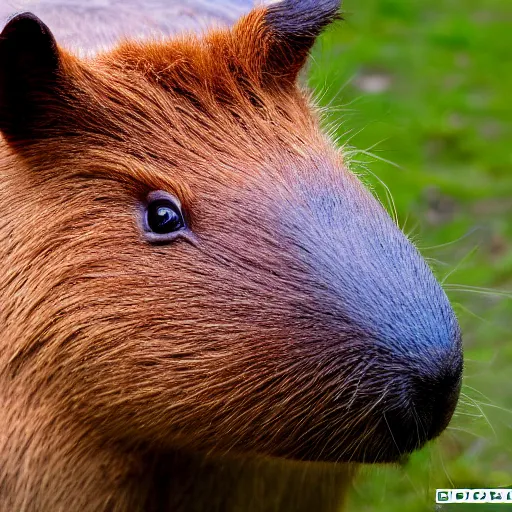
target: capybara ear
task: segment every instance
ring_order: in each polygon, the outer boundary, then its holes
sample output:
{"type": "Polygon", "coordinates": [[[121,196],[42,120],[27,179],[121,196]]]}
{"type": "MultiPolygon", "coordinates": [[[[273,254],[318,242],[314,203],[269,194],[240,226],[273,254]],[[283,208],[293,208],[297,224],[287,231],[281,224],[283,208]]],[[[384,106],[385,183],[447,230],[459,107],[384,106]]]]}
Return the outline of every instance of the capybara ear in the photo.
{"type": "Polygon", "coordinates": [[[296,80],[299,72],[304,65],[315,40],[328,25],[340,17],[341,0],[270,0],[266,8],[255,10],[235,27],[236,40],[253,54],[248,57],[260,66],[263,80],[278,81],[292,83],[296,80]]]}
{"type": "Polygon", "coordinates": [[[12,18],[7,24],[0,35],[0,130],[7,140],[11,142],[30,139],[37,135],[47,125],[52,123],[54,116],[48,115],[46,111],[56,96],[59,71],[61,63],[59,51],[52,33],[42,21],[31,13],[22,13],[12,18]]]}

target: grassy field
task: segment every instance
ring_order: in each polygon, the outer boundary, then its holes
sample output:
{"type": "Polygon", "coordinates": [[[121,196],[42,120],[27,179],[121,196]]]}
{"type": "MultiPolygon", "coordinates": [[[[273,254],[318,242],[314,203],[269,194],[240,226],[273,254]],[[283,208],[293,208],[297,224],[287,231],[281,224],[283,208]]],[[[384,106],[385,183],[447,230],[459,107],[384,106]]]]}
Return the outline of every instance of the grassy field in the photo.
{"type": "Polygon", "coordinates": [[[417,454],[403,467],[364,467],[350,499],[349,511],[413,512],[431,510],[505,510],[508,506],[458,506],[435,508],[435,489],[457,487],[512,487],[512,64],[512,3],[508,0],[345,0],[345,20],[326,33],[315,51],[309,77],[321,105],[330,107],[325,122],[344,148],[354,170],[362,175],[390,210],[396,208],[400,225],[414,239],[443,282],[459,316],[463,331],[466,363],[463,395],[450,429],[438,440],[417,454]]]}

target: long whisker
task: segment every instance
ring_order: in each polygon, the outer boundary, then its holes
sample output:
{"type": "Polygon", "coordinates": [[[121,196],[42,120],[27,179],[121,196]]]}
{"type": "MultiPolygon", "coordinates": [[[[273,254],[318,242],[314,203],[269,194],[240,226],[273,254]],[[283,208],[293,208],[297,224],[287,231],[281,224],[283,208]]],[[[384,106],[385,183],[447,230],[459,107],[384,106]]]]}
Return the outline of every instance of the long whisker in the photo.
{"type": "Polygon", "coordinates": [[[437,245],[421,247],[421,251],[426,251],[435,250],[453,245],[469,237],[474,233],[480,229],[480,227],[479,226],[475,226],[463,235],[460,237],[456,239],[449,242],[437,245]]]}
{"type": "Polygon", "coordinates": [[[509,299],[512,299],[512,292],[487,288],[465,285],[448,284],[444,284],[444,289],[447,290],[485,295],[496,297],[501,297],[509,299]]]}

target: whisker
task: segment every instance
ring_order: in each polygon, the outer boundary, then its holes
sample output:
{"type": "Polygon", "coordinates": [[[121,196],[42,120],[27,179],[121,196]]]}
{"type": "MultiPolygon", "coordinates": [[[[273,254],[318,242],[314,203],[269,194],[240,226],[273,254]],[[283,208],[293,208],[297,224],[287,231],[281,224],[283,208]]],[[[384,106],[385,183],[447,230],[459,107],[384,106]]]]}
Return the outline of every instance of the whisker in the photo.
{"type": "MultiPolygon", "coordinates": [[[[383,416],[389,432],[393,441],[398,452],[400,451],[398,445],[390,427],[389,423],[386,417],[385,412],[383,412],[383,416]]],[[[410,476],[406,471],[405,473],[407,479],[411,485],[413,489],[417,495],[421,496],[421,494],[415,485],[410,476]]]]}
{"type": "Polygon", "coordinates": [[[438,249],[450,246],[459,242],[467,238],[480,229],[480,227],[479,226],[475,226],[466,233],[460,237],[452,241],[438,245],[421,247],[421,251],[437,250],[438,249]]]}
{"type": "MultiPolygon", "coordinates": [[[[472,399],[481,406],[490,407],[501,411],[510,414],[512,414],[512,409],[508,409],[504,407],[495,404],[479,401],[478,402],[476,399],[472,399]]],[[[488,400],[489,400],[485,395],[481,394],[488,400]]],[[[469,388],[469,386],[464,386],[469,388]]],[[[475,388],[470,388],[473,389],[475,388]]]]}
{"type": "Polygon", "coordinates": [[[480,439],[481,438],[480,434],[464,429],[460,427],[448,426],[446,430],[449,431],[461,432],[472,436],[480,439]]]}
{"type": "Polygon", "coordinates": [[[489,420],[487,416],[476,400],[472,399],[469,395],[465,395],[467,399],[471,400],[476,408],[480,411],[482,415],[491,429],[495,438],[497,438],[496,432],[493,426],[489,420]]]}
{"type": "Polygon", "coordinates": [[[446,468],[443,457],[442,451],[439,449],[438,448],[438,453],[440,462],[444,472],[449,482],[451,488],[453,488],[455,487],[454,483],[449,474],[446,468]]]}
{"type": "Polygon", "coordinates": [[[453,302],[453,305],[460,309],[469,315],[486,324],[493,328],[505,333],[512,333],[512,329],[510,329],[502,325],[497,324],[486,319],[478,315],[468,308],[459,302],[453,302]]]}
{"type": "Polygon", "coordinates": [[[504,290],[499,290],[481,287],[471,286],[467,285],[445,284],[443,287],[447,290],[461,292],[473,293],[477,294],[486,295],[497,297],[501,297],[505,298],[512,299],[512,293],[504,290]]]}
{"type": "Polygon", "coordinates": [[[477,249],[479,249],[479,245],[476,245],[476,246],[469,250],[457,264],[441,279],[440,284],[443,286],[448,278],[460,269],[461,266],[464,262],[466,260],[472,255],[476,252],[477,249]]]}
{"type": "Polygon", "coordinates": [[[361,149],[357,151],[366,156],[373,158],[389,165],[398,169],[403,170],[404,170],[404,167],[390,160],[370,152],[366,150],[361,149]]]}

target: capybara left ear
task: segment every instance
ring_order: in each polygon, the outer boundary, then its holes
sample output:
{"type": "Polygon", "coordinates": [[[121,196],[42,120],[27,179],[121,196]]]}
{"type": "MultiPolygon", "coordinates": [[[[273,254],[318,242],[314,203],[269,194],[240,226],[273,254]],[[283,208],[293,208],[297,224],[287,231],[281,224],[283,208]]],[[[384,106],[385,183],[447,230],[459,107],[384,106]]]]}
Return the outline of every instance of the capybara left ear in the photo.
{"type": "Polygon", "coordinates": [[[0,35],[0,131],[9,142],[29,139],[41,131],[50,120],[45,114],[50,98],[55,98],[60,65],[60,54],[52,33],[42,21],[31,13],[22,13],[12,18],[7,24],[0,35]]]}

